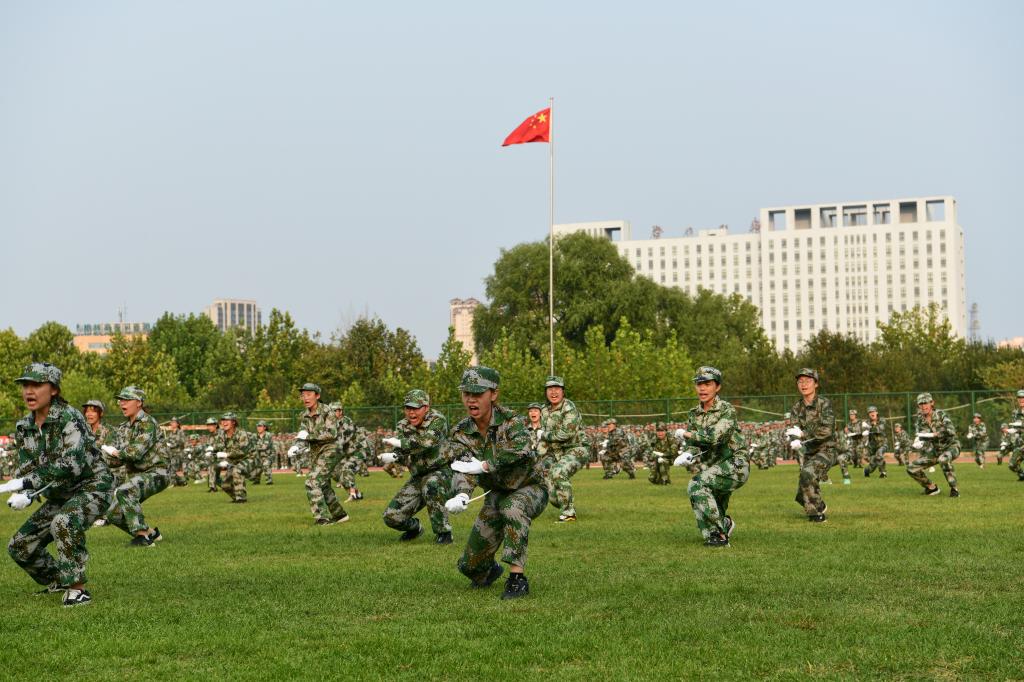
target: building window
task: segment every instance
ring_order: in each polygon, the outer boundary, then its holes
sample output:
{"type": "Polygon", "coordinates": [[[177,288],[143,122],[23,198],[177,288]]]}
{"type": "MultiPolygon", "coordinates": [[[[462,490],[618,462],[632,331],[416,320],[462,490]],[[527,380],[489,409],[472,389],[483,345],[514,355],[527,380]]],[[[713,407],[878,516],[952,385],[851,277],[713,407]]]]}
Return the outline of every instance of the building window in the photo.
{"type": "Polygon", "coordinates": [[[835,207],[824,207],[820,209],[820,223],[822,228],[830,228],[836,226],[836,219],[837,211],[835,207]]]}
{"type": "Polygon", "coordinates": [[[945,202],[941,200],[926,201],[926,220],[932,222],[945,220],[945,202]]]}
{"type": "Polygon", "coordinates": [[[865,204],[858,206],[843,207],[843,226],[861,226],[867,224],[867,208],[865,204]]]}

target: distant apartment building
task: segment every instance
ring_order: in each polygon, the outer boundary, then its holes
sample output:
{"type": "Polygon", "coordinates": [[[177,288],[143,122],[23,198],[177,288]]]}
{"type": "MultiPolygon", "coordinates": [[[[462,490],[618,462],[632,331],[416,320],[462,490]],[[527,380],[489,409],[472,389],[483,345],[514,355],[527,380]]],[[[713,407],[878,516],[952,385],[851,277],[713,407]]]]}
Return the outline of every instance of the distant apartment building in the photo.
{"type": "Polygon", "coordinates": [[[254,334],[261,325],[261,311],[254,300],[227,299],[215,299],[212,304],[203,310],[203,314],[210,318],[218,330],[224,332],[231,328],[244,327],[254,334]]]}
{"type": "Polygon", "coordinates": [[[478,360],[475,348],[475,340],[473,330],[473,321],[476,309],[481,303],[474,298],[462,299],[455,298],[450,300],[450,326],[454,327],[456,340],[460,342],[466,350],[472,354],[471,363],[476,364],[478,360]]]}
{"type": "Polygon", "coordinates": [[[957,204],[951,195],[763,208],[748,232],[732,233],[724,226],[676,237],[633,239],[628,221],[609,221],[555,225],[555,235],[582,232],[610,239],[639,274],[663,285],[677,287],[695,295],[700,287],[725,295],[740,294],[759,308],[762,328],[779,349],[799,350],[807,340],[823,329],[855,336],[865,343],[878,339],[877,322],[887,322],[892,313],[937,303],[945,312],[957,336],[966,336],[967,318],[963,230],[957,223],[957,204]]]}
{"type": "Polygon", "coordinates": [[[82,352],[91,352],[103,355],[109,351],[112,337],[118,333],[127,336],[148,336],[152,328],[151,323],[127,322],[106,322],[102,323],[77,324],[75,328],[73,343],[82,352]]]}

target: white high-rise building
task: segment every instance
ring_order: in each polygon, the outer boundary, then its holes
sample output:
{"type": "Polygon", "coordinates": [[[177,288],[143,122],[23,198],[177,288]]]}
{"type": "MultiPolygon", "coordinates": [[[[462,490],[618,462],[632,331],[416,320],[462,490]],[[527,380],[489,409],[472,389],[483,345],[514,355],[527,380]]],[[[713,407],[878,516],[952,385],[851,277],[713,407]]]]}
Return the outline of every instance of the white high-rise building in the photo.
{"type": "Polygon", "coordinates": [[[223,299],[215,299],[212,304],[203,311],[213,322],[217,329],[223,332],[236,327],[244,327],[254,334],[261,325],[261,311],[254,300],[223,299]]]}
{"type": "Polygon", "coordinates": [[[762,328],[779,349],[799,350],[808,339],[823,329],[852,334],[865,343],[878,338],[877,322],[887,322],[891,313],[936,303],[945,311],[956,335],[965,336],[967,329],[963,232],[957,221],[956,201],[951,196],[941,196],[763,208],[749,232],[731,234],[725,226],[684,236],[633,240],[628,221],[612,221],[556,225],[555,235],[581,231],[613,240],[618,250],[640,274],[666,286],[678,287],[694,295],[700,287],[722,294],[740,294],[760,309],[762,328]]]}
{"type": "Polygon", "coordinates": [[[476,298],[460,299],[456,298],[450,300],[450,326],[454,328],[455,339],[461,343],[464,349],[471,354],[471,364],[477,364],[477,357],[475,347],[475,338],[472,326],[476,308],[481,304],[476,298]]]}

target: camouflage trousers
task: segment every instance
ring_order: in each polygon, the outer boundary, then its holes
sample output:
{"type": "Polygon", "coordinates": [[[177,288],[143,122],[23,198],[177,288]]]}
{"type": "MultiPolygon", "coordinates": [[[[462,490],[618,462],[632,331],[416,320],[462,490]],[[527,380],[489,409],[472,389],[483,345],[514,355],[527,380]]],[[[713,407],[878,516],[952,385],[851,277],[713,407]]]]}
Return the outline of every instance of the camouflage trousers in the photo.
{"type": "Polygon", "coordinates": [[[245,461],[240,463],[231,464],[226,468],[221,470],[220,488],[224,492],[234,501],[247,501],[246,477],[250,476],[250,468],[245,461]]]}
{"type": "Polygon", "coordinates": [[[217,465],[217,460],[215,456],[207,457],[205,465],[207,470],[207,480],[210,491],[215,491],[220,483],[221,475],[221,471],[217,465]]]}
{"type": "Polygon", "coordinates": [[[907,466],[907,473],[924,488],[929,488],[932,484],[926,473],[927,469],[938,464],[941,468],[948,484],[952,488],[957,488],[957,481],[955,476],[953,463],[959,454],[957,448],[953,448],[937,454],[934,450],[926,452],[919,452],[917,458],[912,460],[907,466]]]}
{"type": "Polygon", "coordinates": [[[339,464],[332,474],[332,478],[341,484],[342,487],[349,489],[356,487],[356,482],[355,478],[359,468],[359,460],[354,455],[341,460],[339,464]]]}
{"type": "Polygon", "coordinates": [[[803,506],[808,516],[817,515],[824,509],[824,503],[821,497],[819,481],[827,479],[828,469],[833,465],[833,456],[831,452],[820,450],[814,453],[805,453],[800,468],[799,482],[795,501],[803,506]]]}
{"type": "Polygon", "coordinates": [[[906,462],[906,459],[901,451],[901,450],[896,449],[893,453],[896,460],[897,465],[901,466],[905,466],[906,462]]]}
{"type": "Polygon", "coordinates": [[[543,512],[548,502],[548,492],[543,484],[531,484],[512,491],[492,490],[485,495],[482,508],[470,533],[465,550],[457,565],[460,571],[472,580],[479,581],[489,573],[495,563],[494,558],[499,546],[503,544],[501,560],[515,566],[524,567],[527,559],[528,540],[531,521],[543,512]]]}
{"type": "Polygon", "coordinates": [[[311,468],[305,482],[305,488],[312,515],[317,520],[334,520],[347,516],[331,485],[331,474],[341,461],[341,453],[327,456],[321,455],[311,456],[311,468]]]}
{"type": "Polygon", "coordinates": [[[545,481],[550,503],[557,508],[565,515],[574,516],[576,512],[574,505],[574,493],[570,478],[582,468],[585,452],[578,455],[566,451],[557,460],[552,463],[546,472],[545,481]]]}
{"type": "Polygon", "coordinates": [[[176,454],[168,457],[168,469],[171,476],[171,481],[174,486],[183,486],[187,484],[186,478],[182,471],[184,467],[181,456],[176,454]]]}
{"type": "Polygon", "coordinates": [[[161,492],[169,486],[170,477],[166,469],[161,468],[142,473],[134,474],[115,489],[114,494],[114,506],[106,516],[109,523],[120,528],[129,534],[149,530],[142,511],[142,503],[147,499],[161,492]]]}
{"type": "Polygon", "coordinates": [[[850,478],[849,466],[853,460],[854,456],[852,450],[850,451],[838,451],[835,458],[835,464],[840,467],[843,478],[846,479],[850,478]]]}
{"type": "Polygon", "coordinates": [[[447,471],[443,470],[434,471],[412,478],[400,488],[387,506],[383,514],[384,523],[391,528],[403,532],[415,529],[418,523],[414,515],[426,506],[432,530],[435,535],[452,532],[445,506],[446,501],[452,494],[452,471],[446,467],[447,471]]]}
{"type": "Polygon", "coordinates": [[[743,456],[736,456],[707,467],[692,478],[688,486],[688,495],[696,520],[697,527],[705,540],[714,532],[726,533],[725,519],[731,494],[745,484],[750,474],[749,464],[743,456]]]}
{"type": "Polygon", "coordinates": [[[630,456],[616,456],[606,456],[602,461],[602,465],[604,469],[604,479],[610,479],[625,470],[630,479],[635,478],[635,465],[630,456]]]}
{"type": "Polygon", "coordinates": [[[196,455],[192,455],[191,458],[186,459],[184,463],[184,472],[187,479],[201,480],[201,464],[196,455]]]}
{"type": "Polygon", "coordinates": [[[402,469],[400,465],[393,462],[394,463],[385,464],[382,468],[390,477],[394,478],[398,478],[402,477],[402,469]]]}
{"type": "Polygon", "coordinates": [[[664,454],[660,457],[656,455],[648,463],[650,473],[648,477],[649,482],[656,485],[667,485],[671,484],[670,475],[672,460],[668,454],[664,454]],[[659,463],[659,459],[664,460],[659,463]]]}
{"type": "Polygon", "coordinates": [[[1008,466],[1010,470],[1017,474],[1020,480],[1024,480],[1024,449],[1016,448],[1011,451],[1009,458],[1008,466]]]}
{"type": "Polygon", "coordinates": [[[974,447],[974,459],[976,464],[983,467],[985,460],[985,449],[984,444],[979,442],[975,442],[974,447]]]}
{"type": "Polygon", "coordinates": [[[886,469],[885,450],[884,446],[880,446],[874,451],[868,459],[865,469],[865,473],[869,475],[877,470],[882,474],[887,474],[886,469]]]}
{"type": "Polygon", "coordinates": [[[88,557],[86,546],[86,531],[98,519],[105,515],[110,506],[112,498],[112,479],[106,476],[65,501],[49,499],[26,520],[8,543],[8,552],[12,559],[39,584],[48,585],[55,582],[63,587],[86,582],[85,567],[88,557]],[[51,541],[55,544],[56,558],[46,550],[51,541]]]}

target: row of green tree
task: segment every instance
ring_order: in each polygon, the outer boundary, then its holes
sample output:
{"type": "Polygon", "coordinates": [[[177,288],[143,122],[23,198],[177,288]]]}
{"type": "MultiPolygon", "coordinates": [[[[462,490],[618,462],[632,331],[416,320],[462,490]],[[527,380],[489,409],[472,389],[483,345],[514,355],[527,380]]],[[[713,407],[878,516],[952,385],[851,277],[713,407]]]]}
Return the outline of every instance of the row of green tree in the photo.
{"type": "MultiPolygon", "coordinates": [[[[1024,352],[958,339],[939,308],[917,309],[891,316],[873,345],[823,329],[799,353],[777,352],[760,327],[758,309],[739,295],[724,296],[702,289],[695,297],[636,275],[610,242],[577,233],[556,242],[556,369],[567,380],[569,396],[585,401],[692,396],[691,376],[696,366],[713,365],[723,370],[727,395],[793,393],[793,372],[803,365],[818,368],[829,393],[1003,389],[1024,386],[1024,352]]],[[[65,371],[64,395],[76,405],[90,398],[110,399],[121,386],[135,383],[147,391],[151,407],[162,411],[298,407],[296,388],[307,380],[321,384],[325,398],[353,405],[394,405],[410,387],[426,388],[437,404],[458,402],[458,379],[471,357],[450,332],[437,360],[427,363],[412,333],[368,317],[326,339],[298,328],[288,313],[273,309],[266,324],[254,333],[244,330],[218,331],[206,316],[163,314],[147,338],[114,337],[109,354],[79,353],[68,328],[50,321],[22,339],[9,329],[0,331],[0,377],[14,377],[29,360],[51,361],[65,371]]],[[[502,252],[486,282],[487,303],[478,309],[474,325],[479,361],[501,370],[504,399],[514,403],[541,400],[549,355],[547,320],[547,242],[523,244],[502,252]]],[[[9,418],[23,411],[16,384],[0,382],[0,418],[9,418]]]]}

